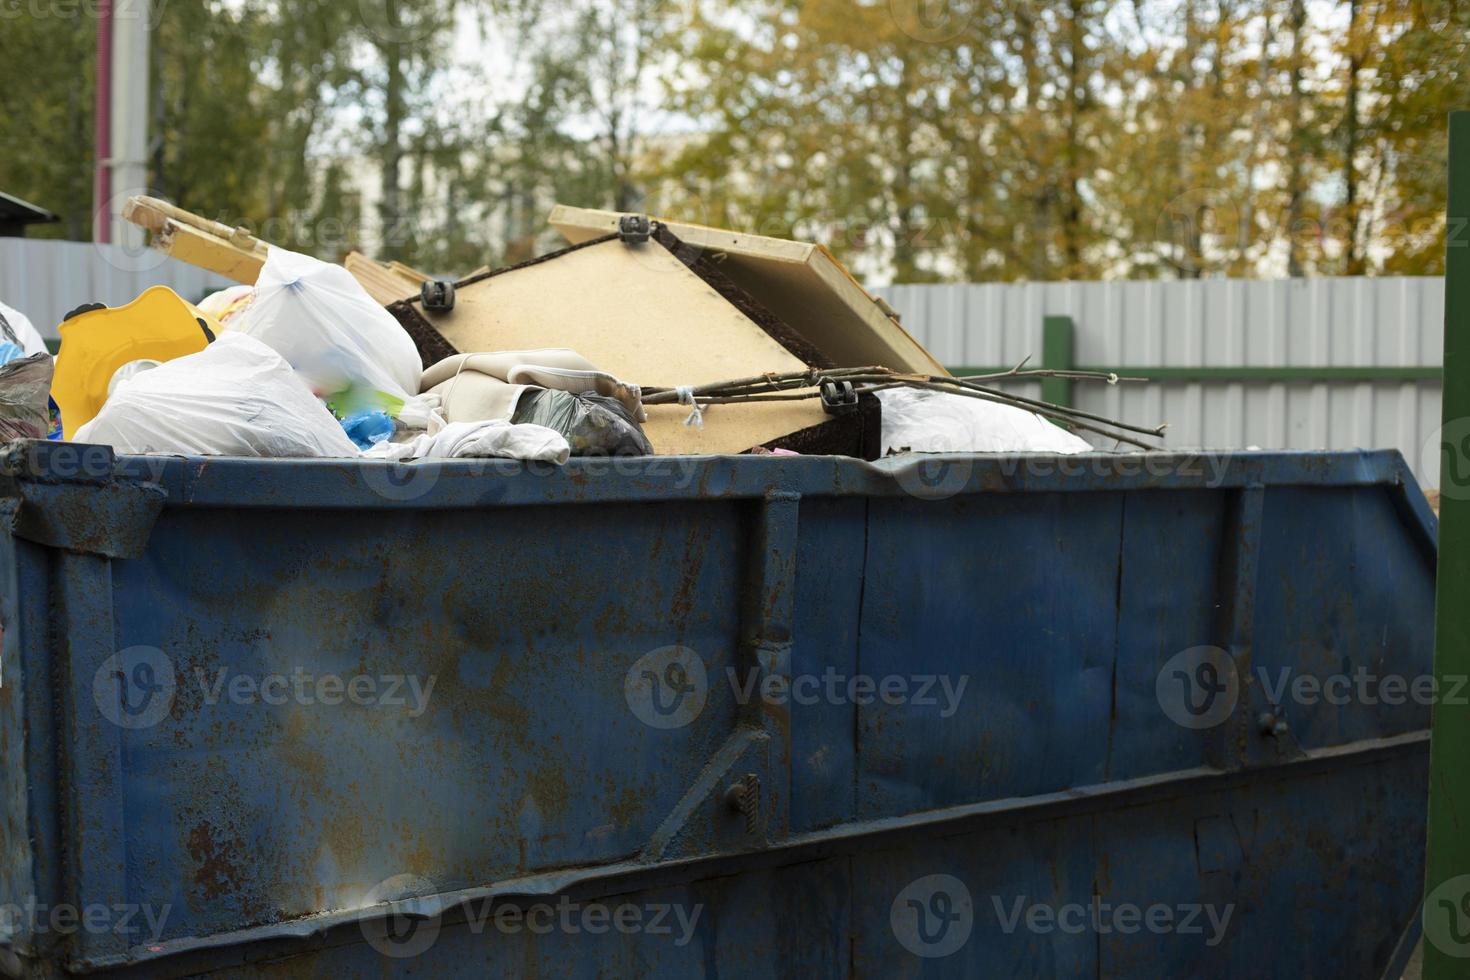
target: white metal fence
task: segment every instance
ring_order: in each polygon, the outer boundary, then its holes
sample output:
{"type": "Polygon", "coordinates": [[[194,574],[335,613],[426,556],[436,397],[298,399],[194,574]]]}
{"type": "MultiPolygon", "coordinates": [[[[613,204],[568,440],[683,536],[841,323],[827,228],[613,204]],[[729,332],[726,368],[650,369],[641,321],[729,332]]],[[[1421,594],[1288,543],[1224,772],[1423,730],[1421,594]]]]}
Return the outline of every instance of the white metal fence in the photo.
{"type": "Polygon", "coordinates": [[[1073,320],[1075,344],[1072,360],[1078,367],[1159,369],[1160,381],[1115,387],[1077,384],[1072,402],[1080,408],[1137,423],[1169,422],[1168,447],[1331,449],[1397,447],[1425,486],[1438,486],[1443,304],[1443,279],[1399,278],[1330,278],[1278,281],[1222,280],[893,286],[880,291],[901,314],[905,327],[949,367],[1009,367],[1031,354],[1031,366],[1040,366],[1044,317],[1063,315],[1073,320]]]}
{"type": "Polygon", "coordinates": [[[192,302],[215,290],[233,284],[230,280],[168,258],[154,249],[128,249],[121,246],[37,239],[0,238],[0,301],[24,313],[44,336],[53,339],[65,313],[85,303],[98,302],[111,306],[128,303],[150,285],[167,285],[192,302]]]}

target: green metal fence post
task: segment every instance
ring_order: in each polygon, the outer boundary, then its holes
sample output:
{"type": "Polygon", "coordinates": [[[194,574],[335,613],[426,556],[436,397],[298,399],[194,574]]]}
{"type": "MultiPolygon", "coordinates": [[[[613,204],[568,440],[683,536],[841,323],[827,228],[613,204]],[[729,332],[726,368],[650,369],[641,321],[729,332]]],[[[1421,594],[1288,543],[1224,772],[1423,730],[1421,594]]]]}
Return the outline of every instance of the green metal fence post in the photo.
{"type": "MultiPolygon", "coordinates": [[[[1072,370],[1074,366],[1074,323],[1070,316],[1044,316],[1043,324],[1041,368],[1054,370],[1072,370]]],[[[1057,378],[1044,378],[1041,384],[1041,400],[1069,408],[1072,404],[1072,380],[1057,378]]]]}
{"type": "MultiPolygon", "coordinates": [[[[1470,442],[1470,226],[1470,112],[1456,112],[1450,118],[1445,284],[1444,358],[1440,480],[1441,502],[1436,600],[1434,669],[1438,693],[1459,690],[1453,679],[1470,676],[1470,617],[1466,601],[1470,594],[1470,460],[1465,453],[1470,442]]],[[[1424,915],[1424,980],[1448,980],[1466,976],[1470,951],[1470,708],[1437,701],[1433,708],[1424,915]]]]}

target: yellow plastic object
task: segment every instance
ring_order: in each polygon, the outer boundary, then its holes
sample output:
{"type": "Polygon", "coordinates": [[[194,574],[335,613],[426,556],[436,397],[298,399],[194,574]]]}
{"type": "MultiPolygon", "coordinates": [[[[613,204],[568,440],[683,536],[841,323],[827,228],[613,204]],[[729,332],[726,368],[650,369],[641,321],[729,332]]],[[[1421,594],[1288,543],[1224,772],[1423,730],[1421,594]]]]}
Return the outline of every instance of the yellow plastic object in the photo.
{"type": "Polygon", "coordinates": [[[118,367],[140,358],[166,361],[203,350],[208,341],[201,319],[215,337],[222,330],[218,323],[165,286],[153,286],[125,306],[99,309],[77,315],[58,326],[61,342],[56,361],[51,395],[60,408],[64,438],[71,439],[81,426],[96,416],[107,398],[108,384],[118,367]]]}

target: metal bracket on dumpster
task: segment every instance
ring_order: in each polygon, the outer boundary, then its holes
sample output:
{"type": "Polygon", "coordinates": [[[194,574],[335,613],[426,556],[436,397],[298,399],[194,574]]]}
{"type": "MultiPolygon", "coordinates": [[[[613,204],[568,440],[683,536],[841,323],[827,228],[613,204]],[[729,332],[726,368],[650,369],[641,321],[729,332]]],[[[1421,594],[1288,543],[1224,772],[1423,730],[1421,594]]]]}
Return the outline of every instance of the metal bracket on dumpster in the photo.
{"type": "Polygon", "coordinates": [[[1235,494],[1230,507],[1218,582],[1221,600],[1217,608],[1218,643],[1231,659],[1237,680],[1237,703],[1229,719],[1207,735],[1207,752],[1212,764],[1223,769],[1250,768],[1274,764],[1284,759],[1301,758],[1305,753],[1288,724],[1281,706],[1270,702],[1261,685],[1250,682],[1253,672],[1254,621],[1263,525],[1265,486],[1257,475],[1235,494]]]}
{"type": "Polygon", "coordinates": [[[731,798],[727,784],[733,778],[743,787],[747,775],[754,775],[758,786],[759,774],[736,772],[742,766],[761,765],[769,755],[771,738],[766,732],[742,726],[718,749],[687,791],[653,834],[638,858],[640,863],[651,864],[670,859],[691,857],[714,850],[729,850],[729,847],[711,847],[710,828],[696,816],[722,814],[739,817],[742,834],[754,835],[764,823],[761,795],[757,789],[742,802],[743,809],[730,810],[731,798]]]}
{"type": "Polygon", "coordinates": [[[116,479],[116,456],[108,446],[34,440],[14,443],[0,451],[0,496],[15,502],[4,518],[15,536],[50,547],[111,558],[138,558],[144,553],[153,527],[167,500],[166,490],[154,483],[116,479]]]}
{"type": "MultiPolygon", "coordinates": [[[[694,856],[704,853],[765,847],[785,836],[789,826],[790,770],[790,724],[784,706],[773,706],[757,698],[739,708],[737,725],[654,833],[638,858],[641,864],[694,856]]],[[[801,494],[774,489],[755,505],[743,586],[740,641],[735,669],[742,675],[752,672],[790,684],[799,516],[801,494]]]]}
{"type": "Polygon", "coordinates": [[[742,816],[747,834],[754,834],[759,827],[761,812],[759,775],[755,773],[747,773],[727,788],[724,799],[731,810],[742,816]]]}

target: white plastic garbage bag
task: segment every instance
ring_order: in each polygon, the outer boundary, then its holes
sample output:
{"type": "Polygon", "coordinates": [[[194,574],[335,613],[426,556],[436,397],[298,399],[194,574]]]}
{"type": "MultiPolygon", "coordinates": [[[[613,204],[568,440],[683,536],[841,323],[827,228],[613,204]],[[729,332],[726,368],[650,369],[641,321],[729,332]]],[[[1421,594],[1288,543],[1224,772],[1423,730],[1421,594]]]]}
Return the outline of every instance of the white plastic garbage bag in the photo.
{"type": "Polygon", "coordinates": [[[345,268],[272,246],[256,284],[255,297],[247,309],[230,322],[229,328],[260,340],[278,352],[298,371],[320,397],[331,397],[343,414],[366,408],[385,408],[360,399],[379,391],[403,402],[418,394],[422,363],[414,342],[387,310],[375,301],[345,268]]]}
{"type": "Polygon", "coordinates": [[[357,457],[359,452],[337,421],[279,354],[253,337],[227,331],[201,352],[174,359],[120,382],[97,416],[76,431],[74,442],[107,444],[124,453],[161,453],[274,457],[357,457]]]}
{"type": "Polygon", "coordinates": [[[195,305],[199,310],[214,318],[219,324],[223,325],[244,312],[255,298],[255,287],[248,285],[236,285],[211,293],[195,305]]]}
{"type": "MultiPolygon", "coordinates": [[[[24,350],[25,355],[29,356],[39,353],[49,353],[45,340],[29,319],[17,310],[0,302],[0,318],[4,319],[16,336],[16,340],[24,350]]],[[[0,341],[8,340],[2,329],[0,331],[0,341]]]]}
{"type": "Polygon", "coordinates": [[[900,387],[876,392],[881,404],[881,434],[882,452],[910,450],[916,452],[1048,452],[1070,454],[1094,451],[1088,443],[1036,414],[1016,407],[934,390],[900,387]]]}

